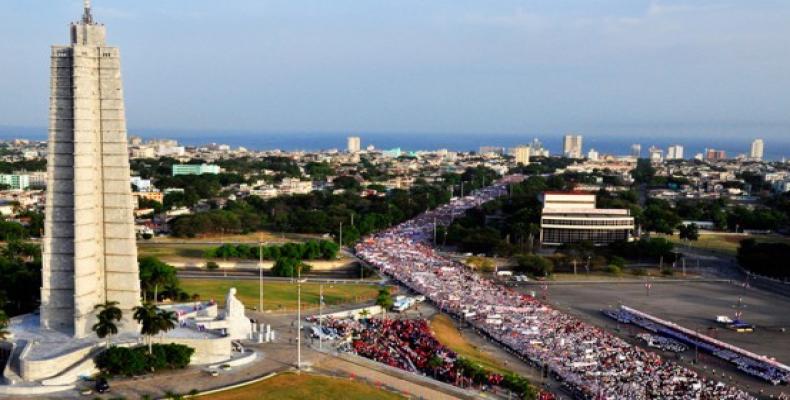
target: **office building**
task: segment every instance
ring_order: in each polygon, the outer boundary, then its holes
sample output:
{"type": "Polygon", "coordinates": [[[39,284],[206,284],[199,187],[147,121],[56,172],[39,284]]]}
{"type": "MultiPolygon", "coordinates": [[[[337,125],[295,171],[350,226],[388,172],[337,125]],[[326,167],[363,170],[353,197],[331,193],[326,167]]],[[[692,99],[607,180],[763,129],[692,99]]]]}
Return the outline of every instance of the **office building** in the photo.
{"type": "Polygon", "coordinates": [[[631,157],[635,158],[637,159],[641,157],[641,144],[634,144],[632,145],[631,146],[631,157]]]}
{"type": "Polygon", "coordinates": [[[220,174],[220,168],[218,165],[204,164],[172,164],[172,176],[185,175],[220,174]]]}
{"type": "Polygon", "coordinates": [[[541,220],[540,240],[542,244],[552,246],[588,241],[596,245],[604,245],[618,241],[633,241],[635,222],[628,209],[596,209],[596,194],[581,192],[547,192],[542,195],[543,206],[541,220]]]}
{"type": "Polygon", "coordinates": [[[684,157],[684,149],[682,145],[670,145],[667,151],[666,159],[669,160],[682,160],[684,157]]]}
{"type": "Polygon", "coordinates": [[[655,163],[662,162],[664,157],[664,154],[663,149],[661,149],[655,146],[651,146],[648,150],[649,156],[650,161],[655,163]]]}
{"type": "Polygon", "coordinates": [[[764,143],[762,139],[756,139],[751,143],[750,152],[750,159],[756,161],[760,161],[763,159],[764,147],[764,143]]]}
{"type": "Polygon", "coordinates": [[[83,338],[94,334],[91,328],[96,322],[96,306],[111,301],[117,302],[125,318],[118,326],[119,332],[137,334],[139,327],[132,319],[132,309],[140,304],[140,290],[130,178],[130,171],[119,50],[105,44],[106,26],[94,22],[87,3],[81,21],[70,25],[70,45],[53,46],[51,52],[51,71],[50,120],[47,167],[48,175],[46,198],[40,316],[40,328],[58,331],[76,338],[83,338]]]}
{"type": "Polygon", "coordinates": [[[582,158],[582,151],[583,147],[581,135],[565,135],[563,143],[563,153],[565,157],[570,158],[582,158]]]}
{"type": "Polygon", "coordinates": [[[705,160],[710,161],[716,161],[725,160],[726,158],[726,152],[723,150],[710,149],[706,149],[705,156],[705,160]]]}
{"type": "Polygon", "coordinates": [[[350,153],[359,153],[361,149],[361,141],[360,137],[356,136],[349,136],[347,139],[347,151],[350,153]]]}
{"type": "Polygon", "coordinates": [[[530,152],[530,146],[518,146],[513,149],[512,153],[515,158],[515,162],[518,164],[527,165],[529,164],[530,152]]]}
{"type": "Polygon", "coordinates": [[[18,190],[22,190],[30,188],[30,179],[29,175],[5,174],[0,174],[0,185],[7,185],[9,189],[18,190]]]}

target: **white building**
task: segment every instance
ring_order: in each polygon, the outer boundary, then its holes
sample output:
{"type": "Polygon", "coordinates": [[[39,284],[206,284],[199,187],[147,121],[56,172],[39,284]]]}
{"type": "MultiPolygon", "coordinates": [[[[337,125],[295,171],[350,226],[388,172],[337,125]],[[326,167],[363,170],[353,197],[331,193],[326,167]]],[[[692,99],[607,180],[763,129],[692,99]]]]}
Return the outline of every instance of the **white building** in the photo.
{"type": "Polygon", "coordinates": [[[565,135],[563,143],[563,153],[565,157],[572,158],[582,158],[583,139],[581,135],[565,135]]]}
{"type": "Polygon", "coordinates": [[[628,209],[596,209],[596,194],[581,192],[547,192],[542,195],[543,205],[540,238],[542,244],[552,246],[589,241],[596,245],[605,245],[613,242],[625,240],[629,241],[633,240],[635,222],[628,209]]]}
{"type": "Polygon", "coordinates": [[[677,145],[672,145],[668,147],[666,159],[669,160],[682,160],[684,157],[684,149],[682,145],[681,145],[675,144],[677,145]]]}
{"type": "Polygon", "coordinates": [[[360,137],[356,136],[349,136],[347,139],[347,151],[350,153],[356,153],[360,152],[361,146],[361,141],[360,137]]]}
{"type": "Polygon", "coordinates": [[[633,144],[631,147],[631,157],[632,157],[637,159],[641,157],[641,144],[633,144]]]}
{"type": "Polygon", "coordinates": [[[757,161],[762,161],[764,154],[764,144],[763,139],[758,138],[753,141],[750,148],[750,159],[757,161]]]}
{"type": "Polygon", "coordinates": [[[588,152],[587,157],[590,161],[598,161],[599,159],[599,154],[597,150],[591,148],[588,152]]]}
{"type": "Polygon", "coordinates": [[[530,152],[530,147],[526,146],[518,146],[514,148],[512,153],[515,158],[515,162],[518,164],[527,165],[529,164],[530,152]]]}
{"type": "Polygon", "coordinates": [[[649,158],[651,162],[659,162],[663,161],[663,150],[657,147],[653,146],[651,146],[648,150],[649,154],[649,158]]]}

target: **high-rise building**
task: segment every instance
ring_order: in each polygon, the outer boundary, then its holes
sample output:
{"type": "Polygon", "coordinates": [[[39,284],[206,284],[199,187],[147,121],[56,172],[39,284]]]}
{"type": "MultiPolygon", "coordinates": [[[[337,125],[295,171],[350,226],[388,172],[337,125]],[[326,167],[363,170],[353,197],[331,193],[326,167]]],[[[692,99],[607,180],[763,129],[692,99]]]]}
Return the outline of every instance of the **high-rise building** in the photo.
{"type": "Polygon", "coordinates": [[[572,158],[582,158],[582,135],[565,135],[563,145],[563,153],[565,157],[572,158]]]}
{"type": "Polygon", "coordinates": [[[349,136],[347,139],[347,151],[350,153],[359,153],[361,149],[361,141],[360,137],[356,136],[349,136]]]}
{"type": "Polygon", "coordinates": [[[530,146],[518,146],[513,149],[513,155],[515,158],[515,162],[518,164],[528,165],[530,156],[530,146]]]}
{"type": "Polygon", "coordinates": [[[138,332],[138,325],[131,319],[133,307],[140,305],[140,290],[127,143],[127,138],[119,50],[105,44],[106,26],[94,22],[88,2],[81,19],[70,26],[70,44],[51,47],[51,66],[50,124],[48,145],[47,182],[40,317],[40,326],[80,338],[93,334],[91,328],[96,321],[96,306],[109,301],[117,301],[125,319],[117,326],[120,332],[138,332]]]}
{"type": "Polygon", "coordinates": [[[632,144],[631,147],[631,157],[635,158],[637,159],[641,157],[641,144],[632,144]]]}
{"type": "Polygon", "coordinates": [[[599,159],[599,154],[597,150],[591,148],[588,152],[587,154],[587,158],[591,161],[598,161],[599,159]]]}
{"type": "Polygon", "coordinates": [[[677,145],[672,145],[668,147],[666,158],[668,160],[680,160],[684,158],[684,149],[682,145],[679,145],[675,144],[677,145]]]}
{"type": "Polygon", "coordinates": [[[664,157],[664,150],[655,146],[650,146],[648,150],[648,155],[651,162],[659,162],[663,161],[664,157]]]}
{"type": "Polygon", "coordinates": [[[709,161],[716,161],[725,160],[726,158],[726,152],[723,150],[710,149],[706,149],[705,155],[705,159],[709,161]]]}
{"type": "Polygon", "coordinates": [[[539,139],[534,138],[530,146],[530,156],[541,157],[549,157],[550,154],[548,149],[545,149],[539,139]]]}
{"type": "Polygon", "coordinates": [[[763,139],[758,138],[753,141],[750,148],[750,158],[756,161],[760,161],[763,159],[764,149],[764,144],[763,139]]]}

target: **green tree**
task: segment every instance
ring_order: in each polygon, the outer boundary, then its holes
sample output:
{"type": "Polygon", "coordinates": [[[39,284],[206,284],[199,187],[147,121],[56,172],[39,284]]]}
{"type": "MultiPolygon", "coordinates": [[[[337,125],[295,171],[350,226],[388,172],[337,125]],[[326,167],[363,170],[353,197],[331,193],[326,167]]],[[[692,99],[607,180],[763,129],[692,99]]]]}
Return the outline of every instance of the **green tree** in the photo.
{"type": "Polygon", "coordinates": [[[534,254],[528,254],[517,257],[518,269],[520,271],[529,273],[535,276],[548,276],[553,273],[554,265],[550,259],[534,254]]]}
{"type": "Polygon", "coordinates": [[[174,329],[178,318],[174,312],[158,309],[153,303],[146,303],[142,305],[135,307],[133,317],[141,326],[141,333],[147,337],[149,350],[149,354],[153,354],[152,343],[153,336],[174,329]]]}
{"type": "Polygon", "coordinates": [[[115,301],[108,301],[103,304],[99,304],[95,306],[95,310],[100,310],[97,316],[97,323],[92,326],[92,330],[96,333],[99,338],[107,338],[107,347],[109,347],[111,336],[118,333],[117,322],[120,322],[122,318],[122,313],[121,309],[117,307],[119,303],[115,301]]]}
{"type": "Polygon", "coordinates": [[[386,316],[386,311],[392,307],[394,303],[391,293],[389,288],[381,288],[378,293],[376,300],[376,305],[381,307],[386,316]]]}
{"type": "Polygon", "coordinates": [[[0,341],[5,341],[9,335],[10,333],[7,329],[9,322],[9,320],[7,316],[3,310],[0,310],[0,341]]]}
{"type": "Polygon", "coordinates": [[[681,240],[690,241],[695,241],[699,239],[699,227],[694,223],[684,225],[679,225],[679,236],[681,240]]]}
{"type": "Polygon", "coordinates": [[[150,256],[139,259],[139,271],[141,284],[145,299],[148,293],[153,293],[153,302],[158,302],[159,289],[166,286],[178,286],[178,282],[176,274],[176,268],[161,261],[155,257],[150,256]]]}

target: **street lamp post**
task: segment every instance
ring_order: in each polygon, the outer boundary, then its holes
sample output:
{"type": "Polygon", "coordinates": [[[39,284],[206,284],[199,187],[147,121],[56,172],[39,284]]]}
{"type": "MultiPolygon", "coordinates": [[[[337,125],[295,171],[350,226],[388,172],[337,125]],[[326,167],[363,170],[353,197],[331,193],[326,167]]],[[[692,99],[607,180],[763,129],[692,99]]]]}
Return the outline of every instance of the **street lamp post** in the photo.
{"type": "Polygon", "coordinates": [[[323,332],[322,328],[323,312],[323,284],[320,284],[319,289],[319,350],[323,350],[322,344],[323,332]]]}
{"type": "Polygon", "coordinates": [[[263,255],[262,248],[263,250],[263,245],[262,241],[259,241],[259,299],[259,307],[258,309],[262,314],[263,310],[263,255]]]}
{"type": "Polygon", "coordinates": [[[301,268],[297,264],[297,270],[298,276],[297,280],[298,292],[297,303],[298,301],[297,310],[297,373],[300,373],[302,364],[301,361],[301,338],[302,334],[301,325],[301,268]]]}

